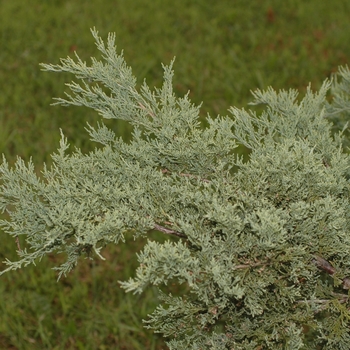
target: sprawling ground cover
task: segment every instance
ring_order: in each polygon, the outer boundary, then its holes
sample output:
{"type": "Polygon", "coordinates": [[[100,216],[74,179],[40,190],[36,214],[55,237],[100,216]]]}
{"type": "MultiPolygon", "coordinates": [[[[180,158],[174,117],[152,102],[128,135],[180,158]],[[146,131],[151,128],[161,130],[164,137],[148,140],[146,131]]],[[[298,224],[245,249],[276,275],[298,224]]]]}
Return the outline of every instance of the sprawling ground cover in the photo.
{"type": "MultiPolygon", "coordinates": [[[[348,18],[350,3],[346,0],[328,2],[312,1],[262,1],[258,0],[246,1],[173,1],[167,0],[141,1],[118,1],[98,0],[89,2],[77,1],[32,1],[30,6],[18,0],[0,2],[0,151],[13,161],[17,154],[28,160],[31,155],[37,164],[50,161],[49,154],[57,148],[60,126],[71,143],[88,152],[93,147],[83,129],[86,121],[93,125],[100,119],[94,113],[83,108],[49,107],[52,96],[62,96],[63,86],[71,77],[40,72],[39,62],[56,63],[59,58],[74,54],[75,49],[86,60],[97,54],[89,29],[95,26],[103,37],[109,32],[116,32],[116,41],[141,83],[145,77],[150,85],[160,85],[162,76],[161,62],[168,63],[175,55],[175,90],[180,96],[191,90],[190,96],[195,103],[203,102],[202,114],[225,114],[229,105],[244,106],[250,99],[250,90],[271,85],[277,88],[297,88],[302,92],[310,81],[315,88],[340,65],[350,62],[350,25],[348,18]]],[[[125,294],[119,287],[117,281],[128,279],[136,265],[134,254],[145,242],[130,239],[124,246],[105,248],[106,262],[84,260],[71,275],[57,283],[55,272],[48,268],[56,265],[53,257],[39,263],[37,267],[30,267],[1,277],[0,290],[0,349],[164,349],[162,339],[143,329],[141,321],[157,304],[157,291],[151,290],[140,298],[125,294]]],[[[0,261],[5,257],[15,259],[15,241],[3,235],[0,250],[0,261]]],[[[126,124],[107,121],[108,125],[125,138],[130,129],[126,124]]]]}

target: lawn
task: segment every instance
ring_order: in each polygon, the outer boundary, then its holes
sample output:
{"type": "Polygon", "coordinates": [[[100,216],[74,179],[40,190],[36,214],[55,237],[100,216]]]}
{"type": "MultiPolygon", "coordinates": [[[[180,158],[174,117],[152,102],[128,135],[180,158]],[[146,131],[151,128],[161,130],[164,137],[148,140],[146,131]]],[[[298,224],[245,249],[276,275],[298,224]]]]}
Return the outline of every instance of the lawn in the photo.
{"type": "MultiPolygon", "coordinates": [[[[87,62],[91,56],[98,56],[89,28],[96,27],[104,39],[109,32],[115,32],[118,49],[123,50],[127,63],[131,65],[140,85],[145,78],[150,86],[160,86],[162,77],[161,63],[168,64],[176,55],[174,88],[178,95],[185,95],[189,90],[192,101],[197,104],[203,101],[201,116],[225,115],[230,105],[244,107],[251,99],[250,90],[272,86],[277,89],[297,88],[302,95],[309,83],[317,90],[325,78],[350,61],[350,23],[348,17],[350,6],[349,0],[336,0],[332,2],[313,0],[230,1],[186,0],[176,2],[167,0],[95,1],[34,0],[28,3],[18,0],[0,2],[0,150],[12,164],[18,155],[29,161],[31,156],[39,172],[43,162],[50,163],[50,154],[57,149],[61,128],[71,144],[88,153],[94,146],[84,129],[87,122],[95,126],[101,117],[83,107],[69,108],[49,106],[53,97],[62,96],[65,90],[64,83],[70,80],[71,76],[41,72],[39,62],[57,63],[59,58],[74,55],[74,50],[87,62]]],[[[144,246],[145,240],[134,241],[131,236],[125,244],[108,247],[102,252],[107,261],[82,259],[78,266],[71,274],[57,282],[57,274],[52,270],[64,257],[50,256],[32,266],[0,276],[0,349],[126,349],[166,349],[163,338],[143,328],[142,320],[157,306],[157,289],[152,289],[140,296],[126,294],[119,288],[118,280],[125,280],[132,276],[137,265],[135,254],[144,246]]],[[[16,244],[13,238],[2,233],[1,259],[16,259],[16,244]]],[[[126,140],[132,128],[125,123],[108,120],[104,122],[126,140]]],[[[153,239],[164,239],[159,235],[150,233],[153,239]]]]}

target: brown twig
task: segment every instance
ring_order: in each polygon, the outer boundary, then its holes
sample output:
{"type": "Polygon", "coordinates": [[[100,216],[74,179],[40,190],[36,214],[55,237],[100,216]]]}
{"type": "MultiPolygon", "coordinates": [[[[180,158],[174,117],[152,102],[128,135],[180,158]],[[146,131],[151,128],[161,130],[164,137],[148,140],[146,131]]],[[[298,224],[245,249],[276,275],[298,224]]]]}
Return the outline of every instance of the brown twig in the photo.
{"type": "MultiPolygon", "coordinates": [[[[312,261],[319,269],[325,272],[330,275],[334,275],[336,273],[336,269],[326,260],[323,258],[319,256],[315,255],[313,260],[312,261]]],[[[343,289],[347,289],[346,290],[350,289],[350,279],[349,277],[345,277],[342,281],[343,289]]]]}
{"type": "Polygon", "coordinates": [[[155,116],[153,112],[152,113],[151,108],[148,108],[142,104],[143,103],[138,102],[139,108],[146,111],[147,113],[148,111],[148,114],[154,118],[155,116]]]}
{"type": "MultiPolygon", "coordinates": [[[[312,300],[303,300],[297,301],[297,304],[321,304],[317,311],[315,313],[320,312],[326,308],[328,303],[332,300],[329,299],[316,299],[312,300]]],[[[336,297],[340,304],[348,302],[349,298],[349,296],[344,294],[334,293],[331,294],[336,297]]]]}
{"type": "Polygon", "coordinates": [[[21,252],[22,250],[20,244],[19,238],[17,235],[15,241],[16,242],[18,250],[19,251],[21,252]]]}
{"type": "Polygon", "coordinates": [[[262,266],[266,266],[269,264],[265,262],[256,262],[258,263],[253,263],[237,265],[233,267],[234,270],[239,269],[245,269],[253,267],[262,266]]]}
{"type": "Polygon", "coordinates": [[[312,260],[315,265],[321,270],[325,272],[330,275],[333,275],[336,271],[336,270],[328,261],[321,257],[315,255],[313,260],[312,260]]]}
{"type": "MultiPolygon", "coordinates": [[[[332,276],[336,273],[336,269],[326,260],[320,256],[314,255],[314,259],[312,261],[319,269],[323,271],[332,276]]],[[[237,265],[233,267],[234,270],[241,269],[249,269],[247,268],[262,266],[263,268],[269,264],[266,262],[255,262],[257,263],[252,263],[237,265]]],[[[350,289],[350,277],[347,277],[343,278],[342,283],[343,289],[348,290],[350,289]]]]}
{"type": "Polygon", "coordinates": [[[171,235],[174,235],[181,238],[186,238],[187,236],[182,233],[179,232],[165,227],[157,224],[155,224],[154,227],[155,230],[171,235]]]}

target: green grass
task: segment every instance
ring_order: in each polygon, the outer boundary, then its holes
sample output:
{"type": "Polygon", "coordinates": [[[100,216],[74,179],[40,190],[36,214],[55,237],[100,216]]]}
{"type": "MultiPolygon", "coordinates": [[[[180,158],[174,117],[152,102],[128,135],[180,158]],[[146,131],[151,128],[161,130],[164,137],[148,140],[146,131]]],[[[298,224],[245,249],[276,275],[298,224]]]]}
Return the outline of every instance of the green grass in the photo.
{"type": "MultiPolygon", "coordinates": [[[[322,1],[277,1],[246,0],[228,1],[190,0],[116,1],[98,0],[92,1],[34,0],[27,4],[20,0],[1,1],[0,22],[0,149],[12,163],[17,154],[27,160],[32,156],[39,169],[43,161],[50,163],[49,154],[57,149],[60,126],[71,143],[87,152],[94,147],[83,128],[87,121],[94,126],[100,118],[93,112],[83,108],[50,107],[51,97],[63,95],[64,85],[71,77],[40,72],[39,62],[54,63],[76,51],[85,60],[97,54],[89,28],[95,26],[105,38],[108,32],[116,32],[116,42],[119,49],[123,49],[127,62],[132,66],[140,84],[145,78],[150,86],[161,84],[162,72],[160,62],[167,64],[175,55],[175,92],[181,96],[191,89],[190,96],[195,104],[203,101],[202,116],[226,114],[229,105],[244,106],[251,100],[250,90],[271,85],[275,88],[298,88],[302,93],[310,81],[315,89],[340,65],[350,63],[350,23],[348,19],[350,4],[348,0],[322,1]]],[[[129,239],[125,245],[105,248],[104,254],[107,260],[83,260],[74,272],[57,283],[55,272],[50,269],[65,257],[51,256],[33,266],[1,276],[0,285],[0,349],[166,349],[162,338],[144,329],[141,321],[157,305],[157,291],[152,289],[140,296],[125,294],[116,281],[128,279],[137,265],[135,254],[146,242],[129,239]]],[[[14,240],[2,234],[0,258],[16,259],[14,240]]],[[[108,121],[108,125],[126,138],[131,128],[125,123],[108,121]]]]}

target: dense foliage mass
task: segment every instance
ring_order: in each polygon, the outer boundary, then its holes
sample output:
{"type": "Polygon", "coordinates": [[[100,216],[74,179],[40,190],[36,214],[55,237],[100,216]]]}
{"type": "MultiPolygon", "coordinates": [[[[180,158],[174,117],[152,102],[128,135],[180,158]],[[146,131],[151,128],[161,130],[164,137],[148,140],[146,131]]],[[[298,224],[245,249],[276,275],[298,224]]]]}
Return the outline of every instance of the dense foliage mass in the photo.
{"type": "Polygon", "coordinates": [[[192,104],[187,97],[177,98],[172,91],[172,64],[164,67],[164,85],[152,91],[145,83],[137,90],[136,81],[121,55],[116,53],[113,34],[109,36],[106,46],[94,29],[93,34],[104,61],[93,59],[90,67],[78,57],[63,59],[59,65],[42,65],[46,71],[71,72],[82,82],[67,84],[73,94],[56,100],[59,105],[83,105],[94,109],[105,118],[126,120],[134,127],[131,141],[126,143],[103,124],[86,127],[92,139],[103,146],[85,155],[78,149],[68,156],[68,143],[63,134],[58,152],[52,155],[54,163],[37,177],[32,163],[26,164],[19,158],[12,169],[4,158],[0,170],[1,178],[0,207],[10,218],[1,222],[2,227],[18,241],[19,262],[8,262],[8,271],[33,263],[45,255],[54,252],[67,254],[67,262],[57,268],[60,276],[73,268],[82,254],[102,256],[100,251],[107,243],[118,243],[128,234],[140,236],[156,230],[173,237],[163,243],[150,240],[138,256],[140,265],[134,278],[120,284],[125,290],[140,294],[149,284],[160,287],[175,282],[188,286],[184,296],[161,292],[161,304],[146,321],[147,326],[169,338],[169,349],[284,349],[347,349],[350,342],[350,317],[349,306],[350,271],[349,156],[342,151],[343,133],[331,134],[332,125],[326,117],[343,120],[349,110],[350,72],[347,68],[340,69],[341,81],[333,83],[334,103],[327,103],[326,96],[332,82],[326,81],[318,93],[308,88],[305,97],[299,101],[295,90],[276,92],[272,89],[254,92],[254,104],[266,104],[266,110],[257,116],[253,111],[231,108],[229,117],[207,118],[208,127],[202,129],[199,120],[199,107],[192,104]],[[250,151],[246,160],[234,151],[240,144],[250,151]],[[18,238],[25,235],[25,246],[20,246],[18,238]]]}

